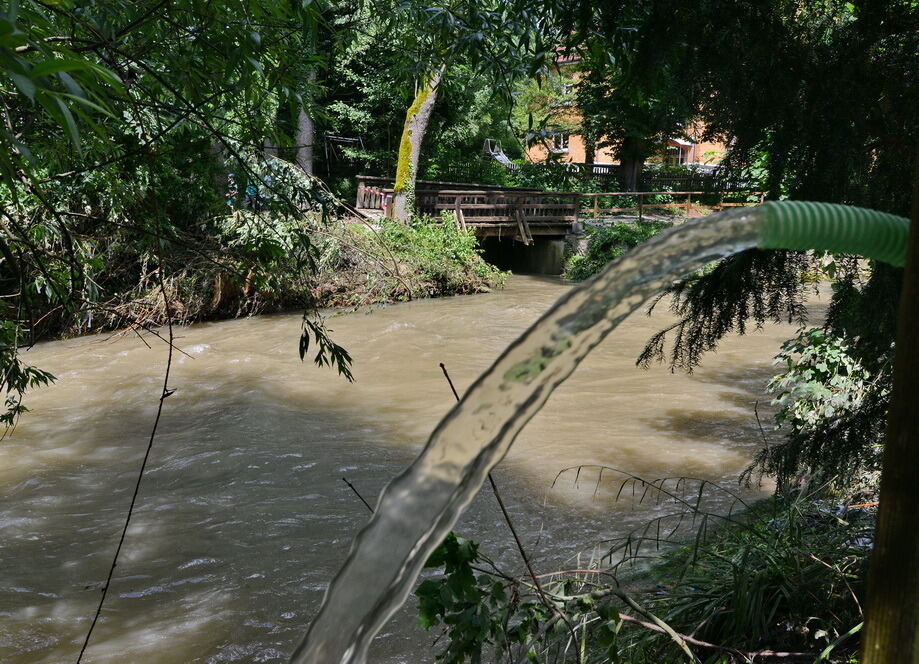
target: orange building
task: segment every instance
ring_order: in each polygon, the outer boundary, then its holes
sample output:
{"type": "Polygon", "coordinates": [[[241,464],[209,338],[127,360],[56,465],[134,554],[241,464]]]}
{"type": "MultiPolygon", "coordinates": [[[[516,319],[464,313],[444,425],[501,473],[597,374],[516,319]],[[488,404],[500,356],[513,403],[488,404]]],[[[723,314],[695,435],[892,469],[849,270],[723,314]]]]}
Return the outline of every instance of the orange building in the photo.
{"type": "MultiPolygon", "coordinates": [[[[688,140],[682,137],[668,139],[665,153],[649,158],[648,163],[661,162],[671,165],[708,165],[720,163],[727,151],[725,143],[696,140],[688,140]]],[[[558,131],[544,142],[538,142],[526,148],[525,153],[528,161],[539,162],[552,158],[563,162],[586,163],[586,148],[582,135],[573,131],[558,131]]],[[[612,148],[607,147],[595,149],[594,164],[619,164],[612,148]]],[[[699,136],[703,133],[701,125],[696,123],[686,128],[686,136],[699,136]]]]}
{"type": "MultiPolygon", "coordinates": [[[[551,109],[558,123],[558,129],[544,139],[529,146],[524,150],[528,161],[539,162],[552,158],[563,162],[586,163],[586,149],[583,136],[569,127],[579,127],[581,118],[573,108],[573,101],[556,102],[551,109]]],[[[684,129],[685,136],[669,138],[665,151],[648,159],[649,163],[665,163],[669,165],[712,165],[720,163],[728,149],[724,143],[700,140],[705,127],[699,122],[693,122],[684,129]]],[[[567,55],[556,58],[556,71],[564,77],[563,95],[571,94],[581,75],[576,66],[580,61],[580,57],[567,55]]],[[[603,165],[619,163],[612,148],[596,147],[593,164],[603,165]]]]}

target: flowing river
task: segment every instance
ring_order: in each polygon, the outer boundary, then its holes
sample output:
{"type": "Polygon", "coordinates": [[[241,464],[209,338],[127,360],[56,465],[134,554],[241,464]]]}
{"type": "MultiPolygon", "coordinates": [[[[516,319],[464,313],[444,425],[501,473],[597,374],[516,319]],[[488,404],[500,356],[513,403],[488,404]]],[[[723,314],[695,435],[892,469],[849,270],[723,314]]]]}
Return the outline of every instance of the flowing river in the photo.
{"type": "MultiPolygon", "coordinates": [[[[409,463],[454,400],[438,364],[445,363],[460,392],[570,286],[560,280],[513,276],[505,289],[492,294],[415,302],[329,318],[334,338],[354,355],[355,384],[298,359],[299,315],[282,315],[178,328],[171,388],[130,529],[103,613],[83,661],[99,663],[286,662],[369,512],[341,478],[345,476],[372,505],[383,485],[409,463]]],[[[727,341],[693,375],[671,374],[665,367],[635,368],[635,359],[649,337],[673,320],[663,308],[650,317],[636,313],[593,353],[528,426],[494,475],[538,572],[562,569],[578,554],[640,526],[663,509],[657,502],[615,498],[622,478],[592,470],[558,472],[582,464],[602,464],[645,477],[694,476],[732,485],[764,440],[754,414],[755,403],[768,412],[764,384],[774,372],[770,359],[795,328],[783,325],[727,341]]],[[[167,350],[155,337],[90,337],[40,345],[25,355],[26,361],[56,374],[57,383],[27,395],[28,412],[0,450],[0,661],[12,664],[74,662],[107,573],[155,415],[167,350]]],[[[412,602],[376,639],[369,660],[383,664],[433,662],[435,634],[416,628],[412,602]]],[[[516,572],[520,561],[490,489],[484,490],[464,516],[457,531],[481,543],[481,550],[516,572]]]]}

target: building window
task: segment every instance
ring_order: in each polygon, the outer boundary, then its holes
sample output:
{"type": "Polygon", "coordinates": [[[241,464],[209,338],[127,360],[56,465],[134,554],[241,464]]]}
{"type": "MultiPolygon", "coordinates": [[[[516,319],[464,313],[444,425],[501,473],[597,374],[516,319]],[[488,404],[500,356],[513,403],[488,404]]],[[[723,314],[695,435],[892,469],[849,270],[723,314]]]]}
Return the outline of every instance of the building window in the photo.
{"type": "Polygon", "coordinates": [[[667,146],[666,163],[670,165],[682,165],[688,162],[688,149],[685,149],[681,146],[667,146]]]}
{"type": "Polygon", "coordinates": [[[569,152],[569,134],[561,132],[555,132],[552,136],[552,141],[550,149],[551,152],[560,154],[569,152]]]}

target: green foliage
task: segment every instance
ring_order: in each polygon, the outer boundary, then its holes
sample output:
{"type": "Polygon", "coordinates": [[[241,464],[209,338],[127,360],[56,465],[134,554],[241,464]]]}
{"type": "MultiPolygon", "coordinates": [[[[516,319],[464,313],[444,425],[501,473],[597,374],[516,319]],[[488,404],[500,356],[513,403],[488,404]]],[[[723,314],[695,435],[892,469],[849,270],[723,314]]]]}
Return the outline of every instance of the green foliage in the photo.
{"type": "Polygon", "coordinates": [[[785,371],[770,381],[769,388],[779,396],[772,402],[780,407],[775,420],[786,437],[777,444],[769,445],[758,453],[755,464],[760,470],[775,476],[780,490],[786,490],[803,482],[829,486],[838,491],[850,492],[861,489],[866,499],[874,494],[876,479],[880,466],[884,427],[889,393],[890,356],[871,373],[854,355],[854,349],[840,337],[820,328],[806,330],[802,328],[795,338],[785,343],[776,361],[785,365],[785,371]]]}
{"type": "Polygon", "coordinates": [[[10,330],[3,370],[14,379],[6,423],[20,411],[21,388],[36,384],[40,375],[21,371],[15,348],[46,336],[119,325],[156,326],[168,320],[189,321],[209,315],[258,311],[283,289],[283,276],[267,276],[282,264],[310,269],[310,233],[300,230],[296,250],[268,240],[264,228],[329,203],[316,186],[285,182],[276,174],[262,215],[235,218],[236,228],[226,225],[226,172],[237,171],[242,182],[266,188],[262,178],[273,170],[254,157],[252,146],[277,133],[272,125],[279,107],[300,103],[303,86],[295,71],[278,63],[299,56],[315,25],[319,3],[261,3],[248,0],[123,3],[117,0],[94,0],[90,2],[10,3],[0,21],[0,106],[6,119],[0,132],[0,227],[0,311],[10,330]]]}
{"type": "Polygon", "coordinates": [[[466,292],[473,284],[490,285],[503,285],[504,275],[480,258],[481,250],[473,232],[460,230],[452,213],[446,211],[441,219],[415,218],[408,224],[388,220],[384,222],[380,232],[381,239],[398,257],[400,261],[406,264],[421,283],[426,295],[435,296],[449,293],[466,292]]]}
{"type": "Polygon", "coordinates": [[[427,568],[444,567],[442,578],[424,580],[415,591],[419,601],[419,623],[428,630],[441,624],[445,625],[449,641],[447,647],[436,655],[436,660],[450,664],[457,664],[467,661],[478,664],[482,661],[482,649],[502,636],[507,612],[508,597],[503,583],[487,574],[476,575],[472,565],[478,561],[478,545],[451,532],[426,563],[427,568]]]}
{"type": "Polygon", "coordinates": [[[729,333],[745,334],[751,322],[756,330],[767,322],[806,322],[807,312],[805,305],[806,294],[814,288],[803,282],[818,280],[820,271],[813,258],[801,252],[773,252],[750,250],[732,256],[720,262],[712,269],[696,274],[671,288],[670,308],[679,319],[676,323],[653,336],[639,358],[639,363],[644,365],[667,358],[671,369],[693,370],[705,353],[715,349],[722,338],[729,333]],[[672,333],[673,339],[669,353],[665,352],[666,342],[672,333]],[[819,275],[809,279],[801,279],[806,275],[819,275]]]}
{"type": "MultiPolygon", "coordinates": [[[[685,126],[695,113],[683,82],[675,78],[669,68],[662,69],[652,76],[632,77],[625,74],[623,58],[612,60],[607,52],[596,48],[587,48],[590,55],[584,63],[586,74],[579,83],[577,89],[577,102],[580,113],[590,120],[586,128],[596,137],[597,147],[610,147],[624,165],[628,161],[644,162],[651,155],[662,150],[668,139],[683,135],[685,126]]],[[[641,4],[636,4],[640,12],[645,11],[641,4]]]]}
{"type": "Polygon", "coordinates": [[[843,339],[829,334],[822,328],[799,329],[796,337],[782,344],[782,350],[776,357],[775,363],[785,367],[785,371],[772,379],[767,386],[768,391],[778,393],[772,404],[780,407],[776,415],[776,421],[779,426],[787,426],[795,433],[814,429],[818,422],[840,416],[856,409],[861,405],[870,375],[849,353],[849,347],[843,339]]]}
{"type": "Polygon", "coordinates": [[[603,228],[588,227],[589,238],[587,250],[584,255],[573,255],[568,258],[563,276],[575,280],[583,280],[598,273],[611,261],[619,257],[629,249],[646,241],[672,225],[667,222],[637,222],[631,223],[617,222],[603,228]]]}
{"type": "Polygon", "coordinates": [[[0,413],[0,425],[7,431],[14,427],[19,416],[29,410],[22,402],[24,393],[29,389],[50,384],[56,379],[52,374],[25,364],[21,361],[16,351],[19,345],[17,337],[20,331],[19,326],[14,321],[1,321],[0,326],[0,364],[4,368],[0,383],[0,390],[4,395],[4,411],[0,413]]]}
{"type": "Polygon", "coordinates": [[[331,225],[325,239],[318,244],[320,258],[317,273],[312,288],[312,303],[319,307],[356,306],[458,294],[486,292],[503,284],[507,275],[484,261],[473,232],[458,229],[452,214],[448,213],[440,220],[414,218],[409,224],[383,219],[378,228],[367,224],[348,223],[331,225]]]}
{"type": "Polygon", "coordinates": [[[445,566],[440,576],[423,581],[417,592],[423,627],[442,626],[448,641],[437,657],[446,662],[481,661],[483,645],[493,649],[493,661],[647,664],[686,661],[685,651],[666,630],[712,644],[688,646],[697,660],[714,664],[741,661],[760,650],[811,652],[813,661],[823,651],[827,661],[845,661],[854,644],[851,639],[861,621],[860,602],[875,516],[867,510],[835,507],[806,494],[767,500],[727,517],[706,511],[700,502],[705,486],[689,480],[645,482],[632,478],[675,509],[611,545],[603,559],[608,567],[594,567],[595,574],[558,573],[543,583],[543,593],[552,608],[540,604],[526,578],[514,579],[498,569],[487,572],[477,545],[451,535],[429,562],[429,566],[445,566]],[[673,533],[690,522],[695,529],[689,542],[674,543],[673,533]],[[646,549],[666,550],[652,565],[643,564],[646,549]],[[697,499],[679,498],[697,491],[697,499]]]}
{"type": "Polygon", "coordinates": [[[327,366],[336,368],[339,374],[352,383],[354,379],[350,369],[352,360],[350,354],[341,346],[332,341],[322,319],[314,320],[305,314],[303,321],[303,329],[300,340],[299,353],[301,361],[305,359],[313,339],[317,348],[314,362],[318,367],[327,366]]]}
{"type": "MultiPolygon", "coordinates": [[[[705,641],[750,651],[759,649],[821,651],[861,620],[859,605],[874,524],[873,516],[864,510],[845,511],[801,495],[762,503],[733,524],[716,531],[705,541],[680,548],[666,555],[652,574],[669,579],[671,585],[647,600],[647,607],[681,633],[691,633],[705,641]]],[[[656,636],[649,652],[663,653],[672,648],[656,636]]]]}
{"type": "Polygon", "coordinates": [[[547,146],[551,144],[551,136],[549,132],[557,131],[569,133],[581,133],[583,119],[572,112],[574,101],[572,71],[550,70],[544,74],[527,80],[518,84],[512,115],[513,126],[517,134],[523,136],[527,145],[540,142],[547,146]]]}
{"type": "Polygon", "coordinates": [[[0,181],[7,184],[17,181],[39,164],[34,149],[38,147],[31,135],[16,131],[14,122],[24,113],[33,117],[43,116],[55,130],[63,133],[77,151],[82,151],[83,145],[78,123],[100,135],[105,135],[97,121],[103,117],[112,117],[110,99],[123,93],[121,81],[115,72],[72,48],[75,40],[61,39],[57,22],[36,4],[11,2],[0,21],[0,79],[5,90],[3,107],[8,119],[0,129],[0,181]]]}

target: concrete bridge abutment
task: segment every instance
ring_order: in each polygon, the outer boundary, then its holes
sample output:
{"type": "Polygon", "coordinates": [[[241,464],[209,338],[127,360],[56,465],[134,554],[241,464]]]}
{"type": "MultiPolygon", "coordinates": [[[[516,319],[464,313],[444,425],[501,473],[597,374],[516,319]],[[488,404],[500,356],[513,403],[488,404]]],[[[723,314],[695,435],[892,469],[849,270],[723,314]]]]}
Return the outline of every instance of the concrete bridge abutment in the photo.
{"type": "Polygon", "coordinates": [[[533,244],[527,245],[511,237],[500,238],[493,236],[480,239],[483,249],[483,259],[501,269],[521,273],[548,275],[560,275],[564,269],[567,245],[564,238],[555,236],[543,237],[537,236],[533,238],[533,244]]]}

